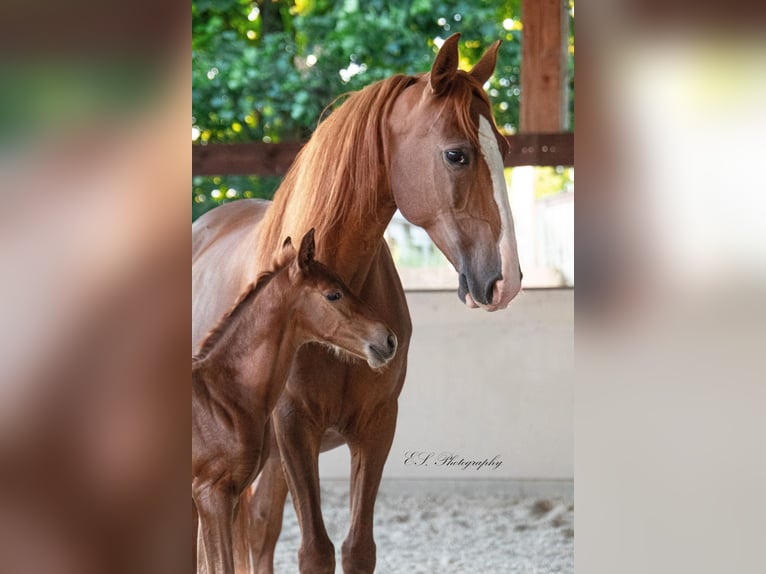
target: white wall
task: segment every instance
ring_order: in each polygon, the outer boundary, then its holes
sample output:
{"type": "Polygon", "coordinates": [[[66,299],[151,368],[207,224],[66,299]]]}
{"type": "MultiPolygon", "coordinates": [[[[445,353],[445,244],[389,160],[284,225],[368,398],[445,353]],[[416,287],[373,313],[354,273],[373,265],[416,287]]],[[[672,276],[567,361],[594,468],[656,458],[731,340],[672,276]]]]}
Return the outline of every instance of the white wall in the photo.
{"type": "MultiPolygon", "coordinates": [[[[413,321],[414,334],[410,350],[408,374],[400,400],[397,432],[383,478],[420,479],[573,479],[573,290],[524,290],[507,310],[494,313],[466,309],[453,292],[411,292],[407,294],[413,321]],[[466,469],[438,464],[438,456],[445,452],[457,454],[455,460],[502,460],[497,468],[466,469]],[[405,463],[405,454],[408,450],[434,454],[423,467],[405,463]]],[[[320,456],[320,475],[327,479],[347,478],[349,473],[348,449],[341,447],[320,456]]]]}

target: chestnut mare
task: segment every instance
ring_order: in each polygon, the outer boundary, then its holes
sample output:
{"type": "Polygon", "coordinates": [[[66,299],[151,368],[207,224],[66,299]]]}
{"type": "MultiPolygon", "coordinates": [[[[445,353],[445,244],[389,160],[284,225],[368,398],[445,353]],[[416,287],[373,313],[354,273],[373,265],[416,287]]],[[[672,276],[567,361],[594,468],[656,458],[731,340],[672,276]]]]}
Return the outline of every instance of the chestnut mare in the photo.
{"type": "Polygon", "coordinates": [[[192,495],[201,523],[204,559],[209,573],[234,574],[231,538],[232,522],[240,494],[255,478],[259,465],[267,420],[284,387],[295,352],[304,343],[318,342],[365,360],[371,369],[383,368],[396,353],[396,338],[344,284],[336,275],[314,260],[314,229],[304,236],[297,258],[288,239],[284,247],[292,252],[292,263],[262,277],[246,291],[205,340],[199,354],[192,359],[192,495]]]}
{"type": "Polygon", "coordinates": [[[193,226],[193,346],[254,277],[267,267],[285,236],[300,236],[314,224],[321,242],[317,256],[337,271],[353,292],[378,311],[399,339],[399,351],[385,371],[375,371],[361,363],[345,363],[322,347],[307,344],[298,351],[284,391],[271,416],[278,449],[272,446],[254,491],[246,489],[234,527],[235,563],[238,572],[270,572],[289,486],[303,535],[298,555],[301,573],[335,573],[335,549],[325,529],[321,513],[318,462],[319,451],[347,444],[351,452],[350,526],[340,554],[345,573],[373,572],[377,560],[373,531],[373,511],[382,473],[394,436],[399,396],[405,377],[411,325],[406,299],[383,234],[397,207],[411,223],[423,227],[459,273],[458,297],[469,307],[492,311],[506,307],[522,286],[512,218],[503,173],[503,157],[508,144],[497,130],[483,85],[494,71],[499,42],[495,43],[469,72],[458,70],[458,35],[453,35],[441,46],[430,73],[414,76],[396,75],[353,94],[319,126],[290,169],[272,203],[246,200],[229,203],[203,215],[193,226]]]}

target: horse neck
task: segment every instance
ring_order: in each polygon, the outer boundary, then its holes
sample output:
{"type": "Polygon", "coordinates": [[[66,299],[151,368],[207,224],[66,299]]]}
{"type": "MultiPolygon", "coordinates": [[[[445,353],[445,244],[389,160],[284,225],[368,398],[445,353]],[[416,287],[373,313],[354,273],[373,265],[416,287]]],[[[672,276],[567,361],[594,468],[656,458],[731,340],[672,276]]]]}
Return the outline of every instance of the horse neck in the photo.
{"type": "Polygon", "coordinates": [[[296,225],[291,220],[291,214],[301,209],[302,199],[292,190],[283,190],[289,199],[280,204],[277,199],[271,209],[272,221],[266,220],[263,225],[272,227],[271,232],[260,234],[260,242],[264,249],[260,254],[259,268],[264,269],[271,265],[272,254],[277,250],[286,237],[300,238],[309,228],[314,227],[318,239],[316,247],[316,259],[333,269],[353,291],[357,292],[367,276],[375,256],[383,239],[384,233],[396,210],[392,192],[387,181],[382,181],[376,187],[377,195],[370,203],[368,209],[362,210],[357,218],[342,218],[326,226],[317,225],[310,217],[304,223],[296,225]]]}
{"type": "Polygon", "coordinates": [[[316,257],[334,270],[354,292],[358,292],[368,276],[372,265],[383,241],[384,232],[394,213],[394,208],[372,212],[367,219],[368,223],[361,225],[349,225],[339,226],[326,232],[318,248],[316,257]]]}
{"type": "MultiPolygon", "coordinates": [[[[327,227],[316,226],[315,230],[318,240],[316,246],[316,259],[328,266],[355,292],[363,284],[383,240],[384,233],[395,212],[396,207],[387,185],[380,187],[381,198],[375,202],[375,206],[361,214],[360,221],[340,220],[327,227]]],[[[266,219],[253,240],[258,246],[258,258],[256,266],[256,272],[267,269],[272,265],[273,257],[286,237],[300,238],[313,226],[310,220],[303,225],[294,226],[282,212],[293,209],[292,205],[275,203],[270,209],[272,220],[266,219]]]]}
{"type": "Polygon", "coordinates": [[[388,123],[392,104],[414,79],[404,76],[396,76],[368,87],[354,95],[324,121],[301,152],[284,180],[264,221],[258,267],[264,269],[287,236],[299,238],[314,226],[317,238],[317,258],[334,269],[354,291],[364,283],[382,241],[383,234],[395,211],[396,207],[389,179],[388,148],[390,137],[388,123]]]}
{"type": "Polygon", "coordinates": [[[221,379],[220,386],[235,386],[241,394],[251,396],[253,400],[266,401],[272,406],[278,395],[274,383],[286,380],[293,357],[299,345],[295,325],[289,317],[294,297],[290,297],[290,288],[286,283],[287,272],[280,272],[254,297],[246,303],[247,307],[235,316],[213,348],[201,361],[197,368],[207,380],[221,379]]]}

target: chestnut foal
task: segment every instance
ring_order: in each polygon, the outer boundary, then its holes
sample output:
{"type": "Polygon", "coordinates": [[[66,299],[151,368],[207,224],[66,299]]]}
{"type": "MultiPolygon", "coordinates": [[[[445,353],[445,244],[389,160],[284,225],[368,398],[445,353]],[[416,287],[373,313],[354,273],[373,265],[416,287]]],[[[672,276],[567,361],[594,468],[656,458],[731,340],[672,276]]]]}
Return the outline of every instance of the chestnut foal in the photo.
{"type": "Polygon", "coordinates": [[[230,574],[234,573],[231,530],[240,494],[255,478],[262,465],[261,457],[268,418],[287,381],[295,352],[304,343],[317,342],[365,360],[374,369],[383,368],[395,356],[397,338],[348,288],[332,271],[314,259],[314,229],[304,236],[297,257],[288,237],[284,244],[287,261],[274,272],[264,275],[242,295],[234,306],[208,335],[192,361],[192,485],[193,513],[198,512],[201,535],[198,561],[205,564],[208,573],[230,574]]]}

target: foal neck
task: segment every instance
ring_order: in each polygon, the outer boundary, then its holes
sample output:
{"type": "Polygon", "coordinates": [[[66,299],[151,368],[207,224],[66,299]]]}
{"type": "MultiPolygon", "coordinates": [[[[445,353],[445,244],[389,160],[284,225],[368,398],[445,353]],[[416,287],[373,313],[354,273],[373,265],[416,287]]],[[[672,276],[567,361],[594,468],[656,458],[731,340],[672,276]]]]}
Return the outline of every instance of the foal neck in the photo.
{"type": "Polygon", "coordinates": [[[205,378],[225,378],[228,384],[236,384],[248,387],[260,387],[287,371],[298,345],[296,329],[290,318],[290,309],[296,297],[290,285],[287,271],[283,269],[272,276],[265,285],[251,287],[211,333],[203,344],[203,350],[207,347],[207,352],[193,363],[193,372],[198,371],[205,378]]]}

